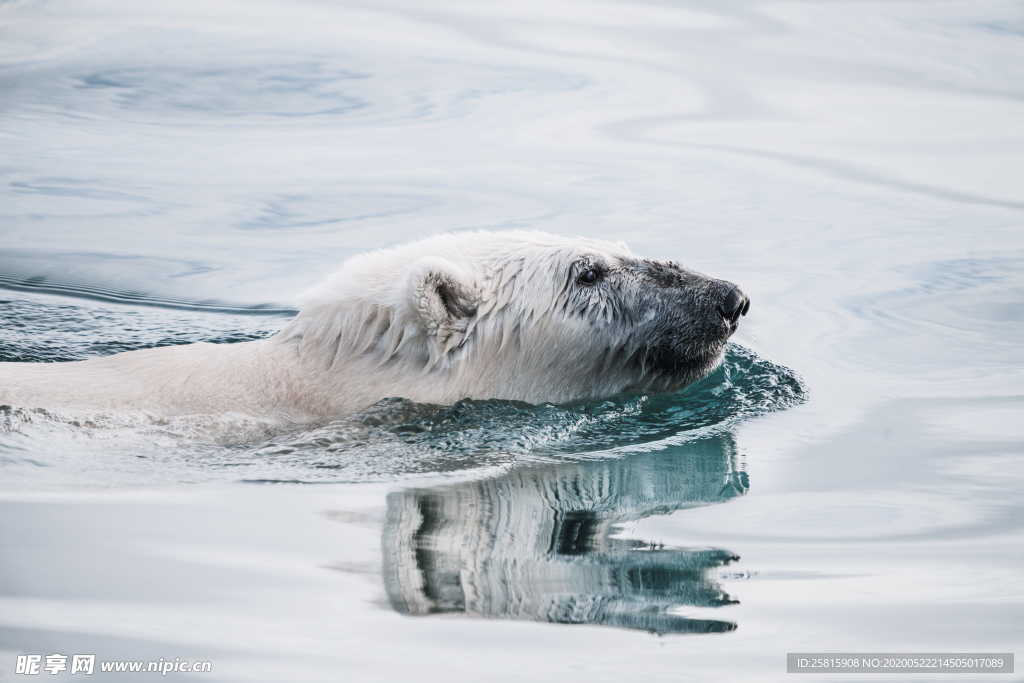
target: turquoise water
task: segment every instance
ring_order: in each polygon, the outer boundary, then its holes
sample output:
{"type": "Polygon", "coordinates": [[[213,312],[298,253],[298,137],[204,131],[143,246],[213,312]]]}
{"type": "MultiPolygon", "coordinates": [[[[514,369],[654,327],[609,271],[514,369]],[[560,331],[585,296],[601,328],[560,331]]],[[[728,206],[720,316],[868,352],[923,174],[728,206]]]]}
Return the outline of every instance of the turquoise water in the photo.
{"type": "Polygon", "coordinates": [[[99,659],[209,659],[214,671],[192,680],[781,680],[787,651],[1014,651],[1024,639],[1022,400],[1024,178],[1024,20],[1016,3],[518,3],[197,3],[158,8],[126,2],[24,2],[0,4],[0,361],[59,362],[193,340],[227,343],[271,336],[287,320],[295,296],[353,253],[445,230],[527,228],[624,240],[639,254],[668,259],[741,285],[753,303],[719,371],[681,393],[566,405],[473,401],[437,407],[393,399],[317,428],[264,433],[239,423],[238,439],[213,439],[199,421],[74,423],[13,405],[0,411],[0,680],[12,679],[17,654],[96,653],[99,659]]]}

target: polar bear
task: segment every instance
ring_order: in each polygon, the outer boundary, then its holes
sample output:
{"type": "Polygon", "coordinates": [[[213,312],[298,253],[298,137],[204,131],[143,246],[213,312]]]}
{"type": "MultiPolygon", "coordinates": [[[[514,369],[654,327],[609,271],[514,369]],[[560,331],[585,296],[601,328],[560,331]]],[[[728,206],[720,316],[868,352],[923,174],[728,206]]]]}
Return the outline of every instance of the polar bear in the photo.
{"type": "Polygon", "coordinates": [[[132,411],[163,417],[235,413],[288,424],[319,423],[361,409],[389,396],[445,405],[466,398],[558,403],[628,392],[673,391],[707,374],[721,361],[726,343],[750,303],[736,285],[687,270],[674,263],[638,258],[622,243],[518,231],[450,233],[354,256],[324,283],[301,296],[298,315],[276,334],[264,340],[227,344],[199,343],[126,352],[107,357],[66,363],[0,363],[0,403],[62,413],[132,411]]]}

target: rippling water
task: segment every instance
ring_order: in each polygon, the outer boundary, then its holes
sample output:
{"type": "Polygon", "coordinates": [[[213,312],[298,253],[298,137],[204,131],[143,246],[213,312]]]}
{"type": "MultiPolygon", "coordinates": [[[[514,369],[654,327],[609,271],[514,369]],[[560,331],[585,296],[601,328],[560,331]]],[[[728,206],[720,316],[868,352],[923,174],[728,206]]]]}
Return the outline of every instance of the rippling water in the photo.
{"type": "Polygon", "coordinates": [[[1012,651],[1024,637],[1022,406],[1024,15],[1014,2],[825,3],[561,2],[415,4],[401,0],[143,4],[16,0],[0,6],[0,361],[60,362],[167,344],[242,341],[272,335],[289,317],[294,296],[353,253],[443,230],[526,228],[627,240],[633,249],[741,283],[754,303],[720,370],[681,393],[560,406],[481,401],[431,407],[394,399],[314,430],[276,432],[242,420],[228,443],[195,422],[73,424],[46,413],[6,407],[0,415],[0,680],[20,653],[95,652],[103,659],[212,659],[211,680],[594,680],[778,680],[788,651],[1012,651]]]}

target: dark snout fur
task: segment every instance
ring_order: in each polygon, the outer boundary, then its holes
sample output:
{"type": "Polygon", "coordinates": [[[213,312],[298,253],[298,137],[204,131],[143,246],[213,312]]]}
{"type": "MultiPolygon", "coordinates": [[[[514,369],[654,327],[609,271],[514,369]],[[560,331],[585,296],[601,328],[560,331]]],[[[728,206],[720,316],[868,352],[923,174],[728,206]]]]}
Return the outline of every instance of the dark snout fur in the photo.
{"type": "Polygon", "coordinates": [[[629,264],[638,281],[638,310],[645,311],[637,330],[640,337],[646,340],[646,352],[641,359],[647,368],[689,381],[699,378],[714,368],[721,358],[727,339],[737,330],[739,318],[749,310],[749,300],[736,284],[687,270],[671,262],[644,260],[629,264]]]}

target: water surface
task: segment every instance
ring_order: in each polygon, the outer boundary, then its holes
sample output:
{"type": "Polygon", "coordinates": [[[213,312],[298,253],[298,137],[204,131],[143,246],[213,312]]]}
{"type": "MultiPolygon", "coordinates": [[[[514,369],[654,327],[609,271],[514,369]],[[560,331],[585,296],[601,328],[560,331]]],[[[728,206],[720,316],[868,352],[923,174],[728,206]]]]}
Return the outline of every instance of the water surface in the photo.
{"type": "Polygon", "coordinates": [[[0,413],[0,679],[11,677],[16,653],[95,652],[102,659],[211,659],[210,680],[709,680],[779,680],[787,651],[1013,651],[1024,639],[1022,403],[1024,264],[1024,18],[1014,2],[554,2],[295,2],[146,4],[17,0],[0,6],[0,360],[55,362],[191,341],[230,343],[272,335],[287,319],[297,292],[321,279],[349,254],[445,230],[529,228],[627,241],[634,250],[738,282],[754,301],[720,371],[684,392],[562,406],[483,401],[428,407],[394,399],[317,428],[268,434],[239,423],[244,440],[212,441],[199,423],[78,425],[15,407],[0,413]]]}

